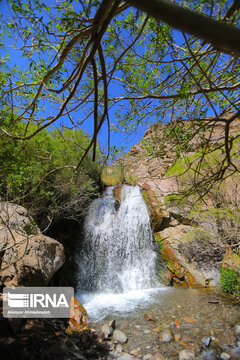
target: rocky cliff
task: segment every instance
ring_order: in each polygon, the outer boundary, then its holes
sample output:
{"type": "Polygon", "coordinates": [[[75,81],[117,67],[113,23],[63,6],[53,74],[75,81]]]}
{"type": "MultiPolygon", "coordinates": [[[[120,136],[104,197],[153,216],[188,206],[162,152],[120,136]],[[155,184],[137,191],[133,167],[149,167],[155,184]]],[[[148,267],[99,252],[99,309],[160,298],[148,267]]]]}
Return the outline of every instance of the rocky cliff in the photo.
{"type": "MultiPolygon", "coordinates": [[[[240,180],[234,181],[230,178],[225,183],[226,194],[222,200],[224,206],[217,204],[223,212],[213,216],[217,201],[210,192],[201,204],[197,203],[197,210],[190,203],[178,204],[169,202],[172,195],[176,196],[181,189],[183,181],[179,175],[170,171],[182,160],[173,150],[175,145],[169,140],[163,140],[164,126],[155,125],[151,129],[147,130],[141,142],[133,146],[125,157],[119,159],[118,163],[124,171],[126,180],[134,178],[133,182],[138,183],[141,187],[151,215],[153,228],[161,257],[165,265],[161,273],[162,281],[177,286],[215,286],[219,284],[220,274],[219,268],[223,263],[223,256],[226,264],[232,262],[226,259],[225,250],[232,257],[231,242],[226,231],[227,226],[231,229],[231,220],[223,222],[222,215],[227,208],[234,212],[232,198],[240,189],[240,180]]],[[[204,139],[208,138],[208,147],[213,148],[222,143],[225,135],[224,123],[219,123],[211,129],[209,126],[204,135],[204,139]]],[[[190,139],[184,156],[188,158],[194,157],[202,146],[200,133],[190,139]]],[[[237,120],[230,125],[230,137],[236,135],[240,128],[240,120],[237,120]]],[[[235,243],[235,250],[239,249],[238,225],[236,220],[234,224],[236,230],[235,243]]],[[[190,123],[186,121],[185,127],[189,130],[190,123]]],[[[240,203],[234,205],[239,208],[240,203]]],[[[240,265],[237,270],[240,274],[240,265]]],[[[236,265],[233,270],[236,271],[236,265]]]]}

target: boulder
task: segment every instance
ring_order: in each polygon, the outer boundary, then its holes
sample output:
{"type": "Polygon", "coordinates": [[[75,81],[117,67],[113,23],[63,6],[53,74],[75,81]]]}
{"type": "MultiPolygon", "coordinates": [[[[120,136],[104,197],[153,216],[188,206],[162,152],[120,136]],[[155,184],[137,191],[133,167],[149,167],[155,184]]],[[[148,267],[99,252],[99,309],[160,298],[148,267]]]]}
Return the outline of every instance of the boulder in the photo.
{"type": "Polygon", "coordinates": [[[157,193],[152,189],[151,188],[149,184],[145,183],[142,186],[142,193],[145,201],[148,207],[149,212],[151,219],[152,227],[155,232],[160,230],[164,223],[168,222],[169,218],[168,213],[166,212],[164,204],[162,200],[162,197],[157,195],[157,193]]]}
{"type": "Polygon", "coordinates": [[[27,210],[22,207],[15,204],[7,203],[0,203],[0,256],[1,260],[0,275],[0,279],[3,286],[46,286],[54,274],[64,263],[64,250],[63,245],[53,239],[42,234],[32,218],[27,214],[27,210]]]}
{"type": "Polygon", "coordinates": [[[218,242],[211,238],[209,234],[201,229],[186,225],[179,225],[167,228],[155,234],[155,239],[160,243],[160,248],[161,256],[165,264],[164,270],[162,274],[163,280],[175,286],[192,287],[201,287],[215,286],[219,284],[220,275],[218,265],[221,261],[224,253],[224,247],[218,242]]]}
{"type": "Polygon", "coordinates": [[[122,344],[126,343],[128,339],[126,335],[122,331],[118,330],[114,330],[113,335],[113,340],[114,340],[122,344]]]}

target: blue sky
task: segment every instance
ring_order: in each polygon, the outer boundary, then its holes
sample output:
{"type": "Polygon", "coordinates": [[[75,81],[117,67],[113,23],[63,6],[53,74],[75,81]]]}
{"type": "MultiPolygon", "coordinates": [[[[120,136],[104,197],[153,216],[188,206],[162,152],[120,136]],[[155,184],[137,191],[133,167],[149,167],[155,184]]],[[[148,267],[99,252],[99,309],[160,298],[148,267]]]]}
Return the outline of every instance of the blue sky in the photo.
{"type": "MultiPolygon", "coordinates": [[[[126,137],[123,132],[117,132],[111,131],[110,138],[110,145],[118,147],[125,147],[127,152],[129,150],[130,146],[134,144],[139,141],[142,137],[147,127],[139,126],[136,132],[130,137],[126,137]]],[[[23,69],[28,67],[28,60],[21,56],[21,52],[12,49],[8,49],[11,59],[8,66],[12,67],[16,64],[23,69]]],[[[105,149],[107,148],[108,138],[108,134],[107,123],[105,122],[99,134],[99,142],[102,148],[105,149]]],[[[120,84],[112,80],[109,87],[109,93],[111,97],[117,96],[122,93],[122,88],[120,84]]],[[[0,0],[0,11],[3,15],[4,18],[7,18],[10,13],[8,7],[7,0],[0,0]]],[[[93,131],[93,119],[89,119],[88,121],[83,124],[83,128],[87,133],[91,135],[93,131]]],[[[110,123],[116,124],[116,120],[115,110],[117,109],[112,108],[109,112],[110,123]]],[[[182,35],[178,31],[174,31],[174,33],[178,43],[181,44],[183,39],[182,35]]],[[[58,127],[63,121],[66,126],[70,126],[69,118],[65,117],[60,122],[56,123],[58,127]]],[[[8,39],[6,42],[6,47],[11,44],[12,39],[8,39]]],[[[0,48],[0,55],[6,55],[6,51],[5,51],[0,48]]],[[[55,4],[55,0],[49,0],[50,2],[55,4]]],[[[207,115],[212,115],[211,110],[207,115]]],[[[45,113],[52,110],[48,109],[45,113]]]]}
{"type": "MultiPolygon", "coordinates": [[[[123,147],[128,151],[130,147],[141,139],[147,127],[141,127],[130,137],[126,137],[122,132],[118,132],[110,131],[110,146],[123,147]]],[[[21,56],[21,52],[12,49],[8,46],[12,43],[12,40],[14,39],[8,38],[5,42],[6,49],[0,49],[0,56],[5,56],[7,52],[10,54],[10,60],[8,64],[11,69],[14,65],[18,65],[22,69],[27,68],[29,63],[27,59],[21,56]]],[[[101,130],[98,137],[101,148],[107,150],[108,138],[108,131],[107,122],[105,121],[101,130]]],[[[112,97],[118,96],[122,92],[122,88],[117,82],[113,80],[110,84],[109,89],[109,93],[112,97]]],[[[5,19],[11,16],[7,0],[0,0],[0,12],[5,19]]],[[[89,134],[91,135],[93,131],[93,121],[88,121],[84,123],[82,128],[89,134]]],[[[109,115],[110,123],[116,124],[115,109],[113,108],[109,110],[109,115]]],[[[70,125],[69,119],[66,117],[56,124],[58,126],[62,123],[67,126],[71,126],[70,125]]]]}

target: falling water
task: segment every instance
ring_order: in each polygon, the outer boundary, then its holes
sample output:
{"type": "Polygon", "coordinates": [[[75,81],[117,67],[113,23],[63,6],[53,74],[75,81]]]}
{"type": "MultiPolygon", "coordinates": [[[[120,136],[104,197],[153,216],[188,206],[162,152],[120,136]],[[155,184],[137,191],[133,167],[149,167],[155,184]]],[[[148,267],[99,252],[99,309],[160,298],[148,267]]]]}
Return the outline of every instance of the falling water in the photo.
{"type": "Polygon", "coordinates": [[[79,293],[88,292],[87,301],[84,297],[87,309],[90,305],[88,300],[91,298],[92,308],[96,309],[96,303],[103,302],[111,305],[115,307],[115,301],[122,304],[128,299],[132,303],[133,299],[140,299],[147,296],[149,289],[157,287],[156,274],[155,275],[156,255],[153,249],[153,239],[148,210],[138,186],[130,186],[124,185],[121,190],[119,203],[113,193],[113,188],[109,187],[105,192],[102,197],[94,200],[90,207],[84,226],[84,239],[82,248],[78,256],[79,272],[79,293]],[[96,295],[89,298],[89,292],[96,295]]]}

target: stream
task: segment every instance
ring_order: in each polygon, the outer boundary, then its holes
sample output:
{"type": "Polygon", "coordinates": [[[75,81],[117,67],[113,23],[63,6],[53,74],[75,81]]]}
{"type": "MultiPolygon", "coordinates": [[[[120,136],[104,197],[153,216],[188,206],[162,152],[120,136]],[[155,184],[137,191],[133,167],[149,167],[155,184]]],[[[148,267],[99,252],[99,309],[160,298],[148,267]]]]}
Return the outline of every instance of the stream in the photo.
{"type": "Polygon", "coordinates": [[[120,357],[126,355],[147,360],[158,351],[168,359],[178,359],[180,351],[187,349],[198,354],[196,359],[224,359],[221,354],[226,352],[226,359],[240,359],[240,344],[234,334],[234,326],[240,324],[239,302],[230,299],[217,290],[203,289],[183,289],[164,286],[157,281],[157,255],[154,249],[154,243],[147,206],[144,201],[139,187],[123,185],[121,190],[120,197],[121,201],[116,200],[113,188],[109,187],[101,198],[94,200],[90,207],[84,226],[84,239],[77,256],[79,267],[79,277],[76,297],[83,304],[87,311],[92,325],[99,333],[103,324],[116,318],[116,327],[125,333],[129,341],[123,345],[119,355],[113,345],[112,355],[108,358],[118,358],[122,360],[129,360],[120,357]],[[167,330],[171,335],[170,341],[162,341],[162,336],[167,330]]]}

